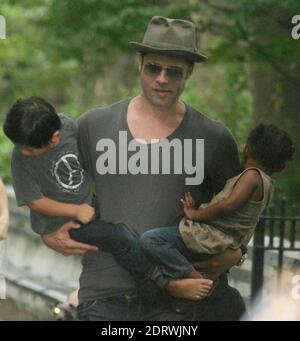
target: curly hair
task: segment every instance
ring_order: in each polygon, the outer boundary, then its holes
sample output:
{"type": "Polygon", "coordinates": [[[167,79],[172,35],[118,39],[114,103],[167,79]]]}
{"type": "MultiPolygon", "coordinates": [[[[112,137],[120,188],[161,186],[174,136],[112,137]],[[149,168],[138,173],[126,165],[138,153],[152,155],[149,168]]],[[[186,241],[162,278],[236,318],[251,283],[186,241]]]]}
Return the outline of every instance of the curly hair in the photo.
{"type": "Polygon", "coordinates": [[[283,130],[272,124],[260,124],[253,129],[250,133],[248,137],[247,143],[250,147],[252,151],[253,157],[259,161],[264,167],[272,173],[274,172],[278,172],[284,169],[287,161],[292,159],[295,149],[293,146],[293,143],[287,132],[283,130]]]}

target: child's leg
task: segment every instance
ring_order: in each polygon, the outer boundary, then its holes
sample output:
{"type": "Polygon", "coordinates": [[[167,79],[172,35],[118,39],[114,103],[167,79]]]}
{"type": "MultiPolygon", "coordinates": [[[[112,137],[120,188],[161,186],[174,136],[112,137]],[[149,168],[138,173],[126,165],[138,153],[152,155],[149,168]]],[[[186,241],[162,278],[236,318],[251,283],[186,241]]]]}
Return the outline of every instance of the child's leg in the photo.
{"type": "Polygon", "coordinates": [[[158,228],[145,232],[141,237],[141,243],[144,250],[148,254],[157,262],[162,265],[161,270],[164,275],[171,278],[182,278],[186,277],[191,278],[202,278],[201,274],[197,271],[194,268],[189,260],[192,254],[188,248],[185,245],[180,235],[178,226],[173,226],[171,227],[158,228]]]}
{"type": "Polygon", "coordinates": [[[78,229],[74,229],[70,231],[71,238],[77,241],[97,246],[102,251],[111,253],[119,264],[135,276],[143,277],[149,271],[152,265],[149,259],[145,254],[141,247],[138,234],[130,230],[123,224],[107,223],[99,219],[96,219],[88,224],[82,226],[78,229]]]}
{"type": "MultiPolygon", "coordinates": [[[[165,288],[172,296],[192,300],[199,300],[205,298],[211,289],[212,285],[212,281],[203,277],[199,272],[194,269],[189,260],[201,258],[200,256],[196,257],[185,245],[180,235],[178,227],[174,226],[173,227],[159,228],[148,231],[141,236],[141,241],[143,249],[159,264],[159,273],[163,275],[165,279],[160,282],[165,284],[165,288]],[[177,282],[170,281],[170,279],[177,279],[177,282]]],[[[156,281],[155,270],[151,279],[156,281]]]]}

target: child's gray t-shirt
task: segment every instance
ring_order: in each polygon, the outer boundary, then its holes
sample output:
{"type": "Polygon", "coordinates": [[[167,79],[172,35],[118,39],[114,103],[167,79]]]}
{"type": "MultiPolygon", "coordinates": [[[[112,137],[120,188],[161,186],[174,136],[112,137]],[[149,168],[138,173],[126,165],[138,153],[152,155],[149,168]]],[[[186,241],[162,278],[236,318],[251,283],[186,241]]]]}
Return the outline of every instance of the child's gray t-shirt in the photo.
{"type": "MultiPolygon", "coordinates": [[[[40,156],[23,156],[16,147],[14,148],[12,156],[12,169],[13,185],[18,206],[26,205],[31,202],[46,197],[58,201],[66,203],[78,204],[87,203],[91,204],[92,200],[92,182],[90,177],[83,169],[79,160],[77,141],[77,126],[75,121],[63,114],[59,114],[62,124],[62,128],[60,131],[60,140],[58,144],[40,156]]],[[[68,221],[73,219],[69,217],[55,217],[43,215],[30,210],[31,225],[33,230],[39,234],[47,234],[56,230],[68,221]]]]}

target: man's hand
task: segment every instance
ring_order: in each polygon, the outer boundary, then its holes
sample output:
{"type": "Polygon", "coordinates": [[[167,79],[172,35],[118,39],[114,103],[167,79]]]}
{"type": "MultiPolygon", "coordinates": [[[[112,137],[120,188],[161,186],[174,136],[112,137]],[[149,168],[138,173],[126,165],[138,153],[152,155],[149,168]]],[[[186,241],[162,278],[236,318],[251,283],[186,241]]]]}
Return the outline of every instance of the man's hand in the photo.
{"type": "Polygon", "coordinates": [[[96,251],[99,249],[95,246],[77,242],[71,239],[69,234],[69,230],[80,227],[81,226],[73,221],[65,223],[60,229],[50,234],[44,235],[43,234],[42,239],[45,245],[57,252],[61,253],[65,256],[76,255],[80,255],[85,253],[88,251],[96,251]]]}
{"type": "Polygon", "coordinates": [[[79,221],[84,224],[86,224],[92,221],[95,217],[96,213],[95,208],[85,203],[83,204],[79,205],[78,204],[75,218],[79,221]]]}
{"type": "Polygon", "coordinates": [[[228,270],[232,267],[236,265],[242,257],[242,253],[240,249],[232,250],[234,249],[227,249],[227,250],[220,254],[211,257],[209,260],[198,262],[193,263],[193,264],[196,269],[212,275],[217,277],[228,270]]]}

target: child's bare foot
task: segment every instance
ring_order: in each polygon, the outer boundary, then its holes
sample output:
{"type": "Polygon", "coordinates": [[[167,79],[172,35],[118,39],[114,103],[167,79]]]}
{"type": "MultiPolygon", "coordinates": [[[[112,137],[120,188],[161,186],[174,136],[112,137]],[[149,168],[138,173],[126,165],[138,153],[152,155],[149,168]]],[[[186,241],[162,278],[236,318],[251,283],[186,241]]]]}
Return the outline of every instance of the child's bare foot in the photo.
{"type": "Polygon", "coordinates": [[[193,279],[187,278],[185,279],[171,280],[166,287],[166,289],[172,296],[192,300],[200,300],[206,297],[209,293],[213,283],[210,279],[193,279]]]}

